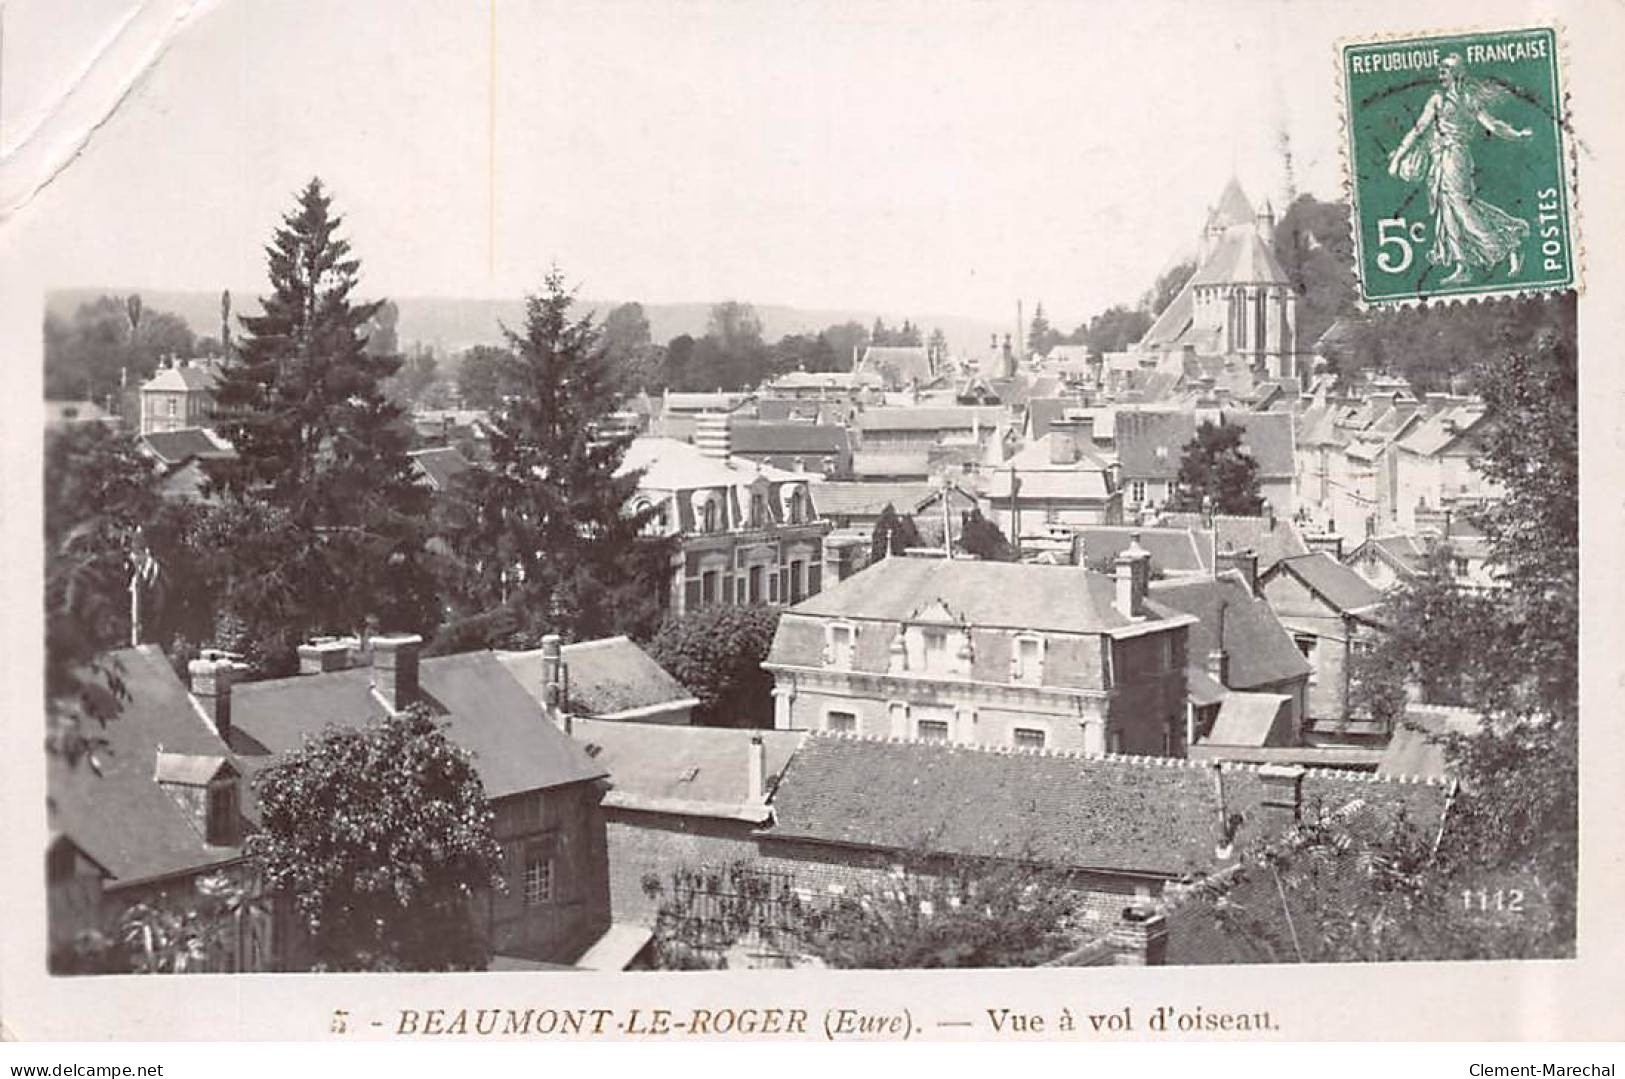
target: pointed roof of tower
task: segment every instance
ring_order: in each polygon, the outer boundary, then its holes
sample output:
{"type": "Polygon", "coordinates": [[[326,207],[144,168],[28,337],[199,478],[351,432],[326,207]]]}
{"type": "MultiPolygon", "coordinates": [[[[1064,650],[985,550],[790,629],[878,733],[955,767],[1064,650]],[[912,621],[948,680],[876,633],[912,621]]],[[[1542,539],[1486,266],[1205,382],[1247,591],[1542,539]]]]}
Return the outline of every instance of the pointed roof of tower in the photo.
{"type": "Polygon", "coordinates": [[[1223,228],[1242,223],[1252,223],[1255,217],[1255,210],[1236,178],[1232,176],[1223,190],[1217,205],[1210,213],[1207,224],[1209,228],[1223,228]]]}

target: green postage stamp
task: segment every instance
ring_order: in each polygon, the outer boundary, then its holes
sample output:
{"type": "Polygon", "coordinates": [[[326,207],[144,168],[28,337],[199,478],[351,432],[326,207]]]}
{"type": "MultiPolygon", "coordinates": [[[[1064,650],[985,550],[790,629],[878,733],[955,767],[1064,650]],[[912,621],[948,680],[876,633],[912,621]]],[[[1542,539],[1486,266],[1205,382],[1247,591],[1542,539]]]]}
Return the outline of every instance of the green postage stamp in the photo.
{"type": "Polygon", "coordinates": [[[1569,153],[1557,36],[1549,27],[1342,44],[1340,48],[1357,271],[1363,301],[1374,304],[1576,288],[1578,278],[1569,153]]]}

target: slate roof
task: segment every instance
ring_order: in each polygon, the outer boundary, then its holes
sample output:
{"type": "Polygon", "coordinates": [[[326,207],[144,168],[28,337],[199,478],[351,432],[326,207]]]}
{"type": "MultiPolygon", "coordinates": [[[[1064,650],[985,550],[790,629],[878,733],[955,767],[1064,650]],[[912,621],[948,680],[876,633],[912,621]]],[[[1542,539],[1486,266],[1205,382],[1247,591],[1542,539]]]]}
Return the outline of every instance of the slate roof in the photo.
{"type": "Polygon", "coordinates": [[[144,391],[195,392],[212,390],[219,376],[219,370],[214,361],[200,360],[160,369],[140,388],[144,391]]]}
{"type": "Polygon", "coordinates": [[[968,625],[1095,635],[1132,624],[1115,607],[1115,583],[1111,578],[1074,567],[927,558],[892,557],[880,561],[793,607],[790,614],[900,622],[905,622],[924,609],[941,604],[968,625]]]}
{"type": "Polygon", "coordinates": [[[155,458],[166,465],[173,466],[194,458],[207,459],[229,459],[235,457],[235,451],[219,442],[204,428],[197,427],[158,432],[153,432],[140,436],[143,442],[155,458]]]}
{"type": "MultiPolygon", "coordinates": [[[[1281,559],[1308,553],[1308,549],[1295,525],[1283,518],[1271,519],[1259,516],[1216,515],[1214,519],[1220,553],[1252,549],[1258,556],[1258,570],[1261,575],[1281,559]]],[[[1165,512],[1157,522],[1160,526],[1187,529],[1194,535],[1198,551],[1206,566],[1211,556],[1212,540],[1210,531],[1204,527],[1201,513],[1165,512]]]]}
{"type": "Polygon", "coordinates": [[[1475,429],[1485,417],[1485,410],[1480,406],[1454,406],[1440,411],[1416,427],[1397,443],[1402,450],[1423,456],[1431,456],[1441,452],[1453,445],[1459,438],[1475,429]]]}
{"type": "Polygon", "coordinates": [[[1259,234],[1251,221],[1229,227],[1208,258],[1190,279],[1189,286],[1232,284],[1254,284],[1287,285],[1291,283],[1267,242],[1259,234]]]}
{"type": "Polygon", "coordinates": [[[946,431],[971,430],[979,424],[982,428],[992,429],[1006,416],[1006,410],[1001,406],[912,406],[900,407],[871,408],[858,413],[856,427],[862,431],[946,431]]]}
{"type": "MultiPolygon", "coordinates": [[[[550,721],[538,702],[491,651],[422,658],[419,677],[424,701],[445,721],[448,738],[470,753],[489,799],[601,778],[606,772],[550,721]]],[[[305,736],[319,734],[326,725],[354,726],[384,718],[384,707],[371,689],[373,673],[367,666],[340,671],[249,683],[233,687],[233,747],[241,764],[253,772],[267,765],[274,754],[297,749],[305,736]]]]}
{"type": "Polygon", "coordinates": [[[1400,533],[1390,535],[1370,537],[1353,550],[1345,561],[1352,565],[1368,551],[1385,562],[1403,576],[1413,575],[1421,571],[1427,550],[1426,542],[1421,537],[1413,534],[1400,533]]]}
{"type": "Polygon", "coordinates": [[[907,389],[911,383],[916,381],[923,386],[934,378],[928,350],[923,346],[871,346],[867,347],[856,369],[858,375],[880,375],[888,389],[907,389]]]}
{"type": "Polygon", "coordinates": [[[900,514],[912,514],[937,496],[941,488],[931,483],[897,483],[825,481],[808,487],[816,514],[821,517],[856,516],[878,516],[889,503],[900,514]]]}
{"type": "Polygon", "coordinates": [[[1176,479],[1184,447],[1193,439],[1203,419],[1242,428],[1241,446],[1257,461],[1260,478],[1279,478],[1295,476],[1293,416],[1289,413],[1222,410],[1215,414],[1190,410],[1148,409],[1121,409],[1116,412],[1116,446],[1125,479],[1176,479]]]}
{"type": "Polygon", "coordinates": [[[1201,577],[1152,581],[1147,595],[1151,610],[1169,616],[1179,613],[1195,616],[1199,622],[1189,630],[1187,653],[1193,664],[1203,661],[1209,652],[1219,649],[1222,613],[1223,648],[1229,655],[1229,688],[1245,690],[1309,676],[1311,668],[1267,602],[1252,595],[1236,573],[1228,573],[1216,578],[1201,577]]]}
{"type": "Polygon", "coordinates": [[[1224,697],[1212,729],[1204,740],[1206,744],[1221,746],[1261,747],[1266,745],[1284,709],[1289,707],[1291,699],[1284,695],[1272,693],[1230,692],[1224,697]]]}
{"type": "Polygon", "coordinates": [[[843,454],[849,447],[848,431],[843,426],[812,424],[797,422],[768,422],[735,420],[729,428],[733,452],[744,454],[843,454]]]}
{"type": "Polygon", "coordinates": [[[436,491],[447,491],[456,476],[468,471],[472,466],[457,448],[448,446],[422,449],[409,452],[409,456],[436,491]]]}
{"type": "Polygon", "coordinates": [[[930,459],[928,450],[912,451],[872,451],[858,450],[853,453],[852,464],[853,474],[857,476],[909,477],[914,476],[924,478],[930,474],[930,459]]]}
{"type": "Polygon", "coordinates": [[[1271,571],[1290,572],[1341,613],[1365,612],[1382,601],[1383,593],[1353,570],[1322,551],[1281,559],[1271,571]]]}
{"type": "Polygon", "coordinates": [[[724,816],[751,804],[748,783],[752,736],[762,738],[765,752],[764,784],[769,793],[804,739],[806,732],[634,724],[603,720],[576,720],[572,734],[594,761],[608,771],[612,792],[605,802],[606,806],[724,816]]]}
{"type": "Polygon", "coordinates": [[[1216,205],[1212,208],[1206,222],[1208,228],[1226,228],[1239,224],[1252,224],[1255,217],[1255,209],[1245,194],[1237,178],[1233,175],[1227,182],[1216,205]]]}
{"type": "Polygon", "coordinates": [[[82,759],[74,768],[56,756],[48,758],[47,773],[53,828],[69,837],[121,883],[192,872],[237,860],[241,853],[236,847],[209,846],[191,818],[155,780],[159,752],[211,763],[182,762],[179,767],[197,774],[218,770],[233,755],[210,728],[161,649],[151,644],[112,653],[129,696],[115,718],[95,732],[110,744],[95,753],[95,765],[82,759]]]}
{"type": "Polygon", "coordinates": [[[784,422],[815,423],[821,425],[844,425],[847,406],[836,402],[787,398],[763,398],[756,403],[756,412],[759,419],[765,422],[784,422]]]}
{"type": "MultiPolygon", "coordinates": [[[[1221,808],[1213,767],[1169,758],[1092,757],[983,748],[937,742],[886,741],[813,733],[793,758],[774,795],[776,824],[762,836],[861,847],[1020,859],[1053,865],[1177,879],[1210,872],[1227,864],[1215,851],[1221,808]]],[[[1438,819],[1445,790],[1434,784],[1392,784],[1323,772],[1308,772],[1302,786],[1305,807],[1340,808],[1359,800],[1385,814],[1405,805],[1413,819],[1438,819]]],[[[1256,767],[1225,766],[1223,811],[1242,818],[1234,840],[1237,850],[1272,829],[1262,809],[1263,787],[1256,767]]]]}
{"type": "MultiPolygon", "coordinates": [[[[638,645],[622,635],[605,639],[567,644],[562,649],[562,656],[568,668],[568,708],[573,714],[609,718],[643,710],[693,708],[699,703],[691,691],[681,684],[638,645]]],[[[496,657],[538,703],[542,701],[544,681],[541,649],[519,652],[497,652],[496,657]]]]}
{"type": "Polygon", "coordinates": [[[1153,572],[1174,573],[1202,572],[1207,564],[1197,545],[1195,534],[1185,529],[1098,525],[1072,526],[1071,531],[1082,536],[1084,544],[1084,559],[1086,567],[1101,572],[1110,572],[1117,557],[1137,535],[1141,547],[1150,553],[1153,572]]]}
{"type": "Polygon", "coordinates": [[[748,484],[760,476],[772,480],[802,479],[802,474],[787,472],[740,457],[725,460],[707,456],[697,446],[669,438],[654,436],[641,436],[630,441],[616,475],[624,475],[639,469],[644,470],[639,480],[639,487],[646,490],[680,491],[711,487],[733,487],[748,484]]]}
{"type": "Polygon", "coordinates": [[[1031,438],[1036,439],[1041,438],[1048,434],[1054,426],[1064,420],[1068,411],[1085,408],[1084,403],[1077,398],[1063,397],[1044,397],[1034,396],[1027,401],[1027,419],[1031,438]]]}

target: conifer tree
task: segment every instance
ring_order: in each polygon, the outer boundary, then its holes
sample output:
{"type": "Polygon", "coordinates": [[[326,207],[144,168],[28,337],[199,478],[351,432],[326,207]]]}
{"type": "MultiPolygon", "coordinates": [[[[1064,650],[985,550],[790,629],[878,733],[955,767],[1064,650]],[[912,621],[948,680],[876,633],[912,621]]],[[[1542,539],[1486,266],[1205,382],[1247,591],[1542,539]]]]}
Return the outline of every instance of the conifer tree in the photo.
{"type": "Polygon", "coordinates": [[[505,330],[509,348],[497,357],[499,382],[511,391],[492,413],[488,466],[462,474],[453,489],[443,533],[454,550],[469,552],[452,585],[460,617],[489,621],[493,611],[504,610],[511,617],[493,621],[508,644],[535,644],[546,631],[582,639],[622,632],[645,639],[657,625],[669,547],[665,541],[641,535],[654,510],[628,511],[638,483],[637,474],[619,472],[630,438],[608,434],[607,418],[617,407],[615,373],[591,316],[571,318],[572,297],[556,268],[546,276],[542,293],[527,298],[524,332],[505,330]]]}
{"type": "Polygon", "coordinates": [[[388,398],[383,383],[400,365],[399,357],[370,354],[365,329],[383,304],[353,301],[360,269],[320,180],[312,179],[266,248],[271,289],[260,315],[241,318],[245,333],[215,392],[220,428],[237,450],[237,459],[214,468],[214,486],[237,498],[263,500],[287,515],[292,525],[310,538],[309,556],[300,568],[297,609],[303,625],[283,628],[294,633],[358,629],[370,619],[393,629],[427,630],[437,618],[438,607],[423,549],[430,494],[415,481],[408,456],[409,434],[401,409],[388,398]]]}

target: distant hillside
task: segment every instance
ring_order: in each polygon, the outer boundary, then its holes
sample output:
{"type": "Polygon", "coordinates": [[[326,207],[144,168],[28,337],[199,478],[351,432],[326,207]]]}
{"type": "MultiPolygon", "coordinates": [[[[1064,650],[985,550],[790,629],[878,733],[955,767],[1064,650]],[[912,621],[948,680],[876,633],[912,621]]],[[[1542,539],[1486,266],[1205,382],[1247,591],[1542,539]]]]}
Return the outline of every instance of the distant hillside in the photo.
{"type": "MultiPolygon", "coordinates": [[[[500,326],[517,327],[523,320],[522,300],[490,300],[437,297],[394,297],[400,309],[398,336],[404,347],[417,342],[454,353],[472,345],[500,343],[500,326]]],[[[769,343],[787,334],[815,333],[831,325],[853,320],[870,327],[878,315],[895,328],[907,318],[927,332],[940,326],[954,351],[982,351],[992,335],[1013,332],[1013,326],[975,318],[855,309],[804,309],[787,306],[755,305],[769,343]]],[[[47,299],[47,309],[66,318],[80,304],[105,294],[123,295],[139,290],[148,309],[170,311],[185,319],[195,333],[213,337],[219,334],[219,293],[125,288],[79,288],[54,291],[47,299]]],[[[711,303],[644,304],[654,342],[663,343],[683,333],[699,336],[704,333],[711,303]]],[[[258,288],[232,288],[234,314],[258,313],[258,288]]],[[[582,300],[577,307],[596,311],[600,319],[621,300],[582,300]]]]}

